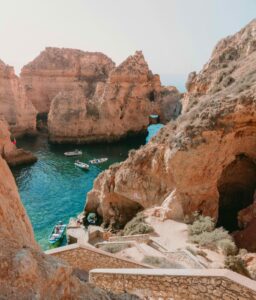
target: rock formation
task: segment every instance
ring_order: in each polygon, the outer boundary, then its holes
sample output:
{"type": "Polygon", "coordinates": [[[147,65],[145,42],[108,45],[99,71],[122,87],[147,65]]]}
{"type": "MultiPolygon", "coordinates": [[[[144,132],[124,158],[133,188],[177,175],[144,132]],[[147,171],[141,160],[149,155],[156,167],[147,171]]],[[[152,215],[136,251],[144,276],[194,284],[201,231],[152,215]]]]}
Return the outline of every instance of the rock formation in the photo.
{"type": "Polygon", "coordinates": [[[8,123],[9,123],[12,134],[16,136],[25,134],[26,133],[35,133],[36,127],[36,111],[31,103],[26,96],[24,89],[21,83],[19,78],[15,75],[13,67],[6,65],[0,60],[0,115],[3,115],[8,123]]]}
{"type": "Polygon", "coordinates": [[[169,86],[162,89],[161,94],[159,101],[160,112],[159,115],[161,122],[161,123],[165,124],[169,122],[169,121],[177,118],[180,114],[182,109],[182,105],[180,101],[182,96],[179,92],[176,87],[172,86],[169,86]]]}
{"type": "Polygon", "coordinates": [[[49,112],[48,123],[50,140],[54,142],[73,142],[78,143],[104,140],[108,141],[118,139],[132,132],[145,131],[149,121],[149,113],[155,113],[160,115],[161,121],[165,122],[177,116],[180,110],[179,105],[180,93],[174,88],[162,88],[158,75],[152,74],[141,52],[127,58],[122,64],[115,68],[115,64],[106,56],[100,53],[93,53],[70,49],[46,48],[35,60],[22,68],[21,79],[28,97],[37,109],[41,118],[49,112]]]}
{"type": "Polygon", "coordinates": [[[22,68],[21,75],[21,80],[25,88],[28,97],[40,114],[41,113],[48,113],[52,99],[61,91],[70,92],[76,91],[78,89],[82,90],[86,97],[93,95],[98,82],[104,82],[108,76],[109,72],[114,68],[114,64],[111,59],[101,53],[85,52],[79,50],[62,48],[55,48],[49,47],[42,51],[39,56],[22,68]]]}
{"type": "Polygon", "coordinates": [[[132,151],[126,161],[110,168],[104,172],[95,180],[93,190],[88,194],[86,207],[86,211],[97,211],[103,218],[105,223],[119,223],[124,224],[140,209],[156,207],[155,212],[163,217],[183,220],[185,216],[190,216],[195,211],[214,217],[221,226],[227,217],[223,212],[227,211],[230,219],[235,218],[236,223],[238,211],[248,206],[252,201],[252,197],[256,184],[256,44],[256,19],[238,33],[221,41],[216,47],[210,60],[198,75],[194,74],[190,75],[187,86],[188,90],[184,112],[177,120],[169,123],[144,147],[136,151],[132,151]]]}
{"type": "Polygon", "coordinates": [[[26,164],[35,162],[37,159],[31,152],[23,150],[24,149],[17,148],[15,144],[11,142],[10,136],[9,127],[6,121],[5,120],[0,118],[0,156],[2,156],[7,162],[10,166],[14,166],[22,164],[26,164]]]}
{"type": "MultiPolygon", "coordinates": [[[[90,300],[97,299],[121,299],[117,296],[110,295],[105,292],[95,288],[84,281],[81,271],[74,269],[65,263],[42,253],[39,248],[34,239],[32,228],[24,208],[21,203],[15,183],[14,179],[6,163],[0,155],[0,249],[0,280],[1,294],[0,298],[9,300],[20,299],[86,299],[90,300]]],[[[4,132],[6,125],[1,120],[0,125],[0,153],[2,153],[4,146],[10,146],[8,140],[8,133],[4,132]]]]}
{"type": "MultiPolygon", "coordinates": [[[[248,66],[251,55],[255,50],[255,19],[251,23],[236,34],[223,39],[217,44],[208,63],[204,65],[203,69],[197,75],[196,72],[190,72],[186,85],[188,92],[183,99],[183,111],[185,111],[196,104],[200,96],[205,95],[213,95],[225,89],[234,83],[239,75],[243,75],[244,73],[242,69],[241,62],[244,61],[248,66]]],[[[245,80],[240,82],[240,89],[245,88],[246,84],[245,80]]],[[[247,75],[250,76],[247,71],[247,75]]]]}
{"type": "Polygon", "coordinates": [[[130,132],[138,132],[146,130],[150,113],[154,112],[154,108],[157,95],[160,91],[161,87],[159,77],[151,74],[141,52],[137,52],[134,56],[130,56],[126,61],[116,68],[111,71],[106,83],[99,82],[96,87],[95,92],[91,99],[86,98],[82,90],[70,93],[60,93],[54,98],[49,115],[49,124],[50,139],[57,142],[68,141],[88,142],[105,140],[109,141],[117,139],[126,135],[130,132]]]}

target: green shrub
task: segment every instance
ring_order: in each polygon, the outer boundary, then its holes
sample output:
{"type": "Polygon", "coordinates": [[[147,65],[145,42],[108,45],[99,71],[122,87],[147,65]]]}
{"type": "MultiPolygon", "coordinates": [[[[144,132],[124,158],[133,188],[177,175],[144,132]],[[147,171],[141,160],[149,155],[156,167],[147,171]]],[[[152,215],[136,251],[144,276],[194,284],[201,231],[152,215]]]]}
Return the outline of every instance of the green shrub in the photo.
{"type": "Polygon", "coordinates": [[[208,216],[204,216],[200,215],[201,216],[196,216],[195,215],[196,219],[193,223],[193,224],[188,226],[188,234],[191,235],[198,235],[204,232],[210,232],[214,230],[215,226],[213,219],[208,216]]]}
{"type": "Polygon", "coordinates": [[[213,219],[209,217],[195,214],[195,219],[192,225],[188,225],[189,242],[191,242],[207,248],[213,250],[221,249],[224,255],[233,255],[237,254],[237,248],[232,238],[226,230],[221,227],[215,229],[215,225],[213,219]]]}
{"type": "Polygon", "coordinates": [[[223,239],[219,241],[218,240],[217,244],[220,249],[221,249],[223,254],[227,256],[232,255],[236,255],[238,251],[238,250],[234,242],[230,239],[223,239]]]}
{"type": "Polygon", "coordinates": [[[135,217],[125,225],[124,230],[124,235],[129,235],[144,234],[149,233],[154,231],[152,227],[145,222],[145,216],[142,214],[144,213],[138,213],[136,217],[135,217]]]}
{"type": "Polygon", "coordinates": [[[100,247],[101,250],[111,253],[117,253],[121,251],[130,247],[129,245],[124,243],[123,244],[119,243],[121,244],[107,244],[100,247]]]}
{"type": "Polygon", "coordinates": [[[225,260],[225,268],[229,269],[242,275],[246,276],[250,278],[250,275],[242,259],[238,256],[227,256],[225,260]]]}
{"type": "Polygon", "coordinates": [[[145,256],[142,261],[143,263],[159,268],[173,268],[178,269],[183,267],[178,263],[174,262],[171,262],[164,257],[146,256],[145,256]]]}
{"type": "Polygon", "coordinates": [[[215,250],[217,249],[217,242],[219,242],[221,240],[228,240],[226,239],[232,240],[231,236],[229,235],[227,231],[222,228],[216,228],[216,229],[210,232],[202,232],[201,234],[195,235],[190,236],[189,239],[190,242],[198,244],[200,246],[204,246],[210,249],[215,250]]]}

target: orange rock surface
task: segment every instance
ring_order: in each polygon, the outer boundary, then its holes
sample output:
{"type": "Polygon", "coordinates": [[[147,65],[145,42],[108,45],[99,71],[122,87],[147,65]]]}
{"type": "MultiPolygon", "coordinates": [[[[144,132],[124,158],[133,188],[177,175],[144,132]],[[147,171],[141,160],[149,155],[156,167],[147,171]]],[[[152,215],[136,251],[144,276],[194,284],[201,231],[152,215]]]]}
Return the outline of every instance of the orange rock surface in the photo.
{"type": "Polygon", "coordinates": [[[94,183],[94,187],[87,197],[86,211],[96,211],[103,216],[105,223],[125,223],[140,209],[156,207],[157,214],[178,220],[183,220],[186,215],[190,216],[195,210],[218,219],[220,213],[219,209],[224,206],[232,205],[232,199],[245,207],[252,198],[256,183],[255,163],[256,155],[256,23],[255,20],[238,33],[221,41],[215,49],[210,60],[198,75],[194,74],[189,78],[186,106],[181,116],[175,121],[168,123],[147,145],[136,151],[132,151],[126,161],[110,168],[98,176],[94,183]]]}
{"type": "Polygon", "coordinates": [[[114,67],[112,60],[102,53],[95,52],[84,52],[80,50],[63,48],[48,47],[43,51],[34,60],[23,67],[21,73],[21,80],[25,88],[28,97],[40,114],[41,113],[48,113],[52,99],[61,91],[72,92],[81,89],[86,97],[88,97],[95,92],[94,91],[98,82],[105,82],[109,73],[114,67]]]}
{"type": "Polygon", "coordinates": [[[20,148],[17,148],[15,144],[12,141],[11,143],[9,127],[6,121],[5,120],[0,118],[0,154],[7,162],[10,166],[14,166],[22,164],[26,164],[35,162],[37,159],[30,151],[26,151],[20,148]]]}
{"type": "Polygon", "coordinates": [[[11,132],[16,136],[25,134],[26,133],[35,133],[36,127],[36,111],[32,104],[26,96],[25,91],[21,83],[19,78],[15,75],[13,67],[6,65],[0,60],[0,115],[3,115],[8,123],[9,123],[11,132]]]}
{"type": "Polygon", "coordinates": [[[121,138],[129,133],[135,133],[145,131],[149,121],[149,114],[154,113],[159,114],[158,98],[162,89],[158,75],[153,75],[150,71],[141,52],[136,52],[135,56],[131,56],[120,65],[111,71],[106,82],[98,82],[96,86],[95,91],[91,98],[86,98],[82,89],[71,92],[60,93],[53,99],[49,115],[48,122],[50,137],[51,141],[64,142],[83,142],[100,141],[105,140],[109,141],[121,138]]]}
{"type": "Polygon", "coordinates": [[[101,53],[84,52],[79,50],[61,48],[46,48],[39,56],[30,63],[23,67],[21,74],[21,80],[25,88],[27,96],[34,105],[40,114],[48,113],[48,126],[50,140],[54,142],[72,142],[79,143],[105,140],[109,141],[118,139],[130,133],[145,131],[148,124],[150,113],[159,114],[162,122],[166,122],[178,115],[180,111],[180,93],[173,87],[165,88],[161,86],[159,76],[151,73],[141,51],[132,56],[128,57],[123,63],[116,67],[110,58],[101,53]]]}

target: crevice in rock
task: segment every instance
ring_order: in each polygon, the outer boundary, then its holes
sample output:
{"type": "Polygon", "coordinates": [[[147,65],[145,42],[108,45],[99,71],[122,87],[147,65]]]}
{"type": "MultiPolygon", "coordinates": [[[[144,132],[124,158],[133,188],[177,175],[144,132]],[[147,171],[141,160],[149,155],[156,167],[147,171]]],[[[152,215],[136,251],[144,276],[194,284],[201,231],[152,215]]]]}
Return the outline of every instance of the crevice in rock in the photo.
{"type": "Polygon", "coordinates": [[[46,112],[42,112],[44,113],[38,113],[36,117],[36,129],[41,132],[48,132],[48,128],[47,124],[48,120],[48,113],[46,112]]]}

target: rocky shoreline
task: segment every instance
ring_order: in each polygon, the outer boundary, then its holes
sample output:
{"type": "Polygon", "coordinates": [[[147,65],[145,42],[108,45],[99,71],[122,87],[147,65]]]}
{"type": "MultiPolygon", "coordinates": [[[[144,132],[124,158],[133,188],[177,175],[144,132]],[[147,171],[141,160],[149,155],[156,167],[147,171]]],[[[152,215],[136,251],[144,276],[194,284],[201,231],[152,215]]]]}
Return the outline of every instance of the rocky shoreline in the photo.
{"type": "MultiPolygon", "coordinates": [[[[143,242],[133,250],[122,249],[124,256],[157,252],[162,264],[170,263],[175,255],[181,257],[181,253],[170,253],[175,242],[184,248],[188,246],[187,241],[195,247],[189,250],[195,256],[200,256],[205,268],[225,267],[253,278],[256,268],[255,254],[246,252],[256,252],[256,43],[256,19],[234,35],[221,40],[215,48],[210,59],[199,73],[191,72],[187,82],[187,92],[183,95],[181,116],[180,94],[176,88],[162,86],[158,75],[153,75],[140,51],[129,57],[117,67],[105,54],[85,52],[73,49],[47,48],[32,62],[23,68],[20,79],[15,75],[13,68],[0,61],[0,213],[0,245],[1,249],[0,264],[0,276],[1,296],[5,298],[49,299],[54,295],[58,298],[109,299],[113,295],[89,285],[80,275],[82,271],[65,262],[43,254],[35,241],[32,226],[21,202],[15,182],[7,163],[11,166],[37,161],[32,153],[17,148],[12,137],[36,133],[36,117],[38,113],[48,114],[48,126],[50,141],[60,143],[65,142],[78,143],[117,140],[131,132],[136,133],[144,131],[149,123],[149,114],[158,114],[161,122],[167,123],[149,143],[137,150],[130,151],[128,159],[121,163],[112,165],[98,176],[91,191],[87,195],[84,218],[92,211],[103,220],[102,226],[108,230],[98,229],[103,240],[111,232],[123,231],[124,236],[109,238],[110,247],[120,239],[127,239],[125,232],[129,235],[155,233],[154,237],[139,237],[143,242]],[[248,263],[248,270],[243,266],[248,263]]],[[[150,265],[156,267],[156,262],[151,256],[150,265]]]]}

